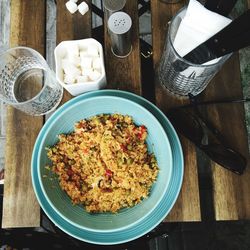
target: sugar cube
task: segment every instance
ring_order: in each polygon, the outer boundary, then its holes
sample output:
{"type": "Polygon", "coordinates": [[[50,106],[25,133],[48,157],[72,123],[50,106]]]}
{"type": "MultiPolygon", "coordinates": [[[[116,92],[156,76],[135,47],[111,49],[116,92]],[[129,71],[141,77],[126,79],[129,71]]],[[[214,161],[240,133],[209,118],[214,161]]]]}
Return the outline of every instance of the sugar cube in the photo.
{"type": "Polygon", "coordinates": [[[76,82],[76,78],[75,77],[71,75],[65,74],[64,77],[64,82],[67,84],[72,84],[76,82]]]}
{"type": "Polygon", "coordinates": [[[86,2],[82,2],[79,6],[78,4],[78,9],[81,14],[83,15],[88,12],[89,8],[88,4],[86,2]]]}
{"type": "Polygon", "coordinates": [[[99,77],[100,78],[101,75],[99,71],[95,70],[94,70],[90,72],[89,77],[92,81],[96,81],[99,77]]]}
{"type": "Polygon", "coordinates": [[[102,62],[100,57],[95,57],[97,58],[93,58],[93,60],[92,65],[94,69],[101,69],[102,62]]]}
{"type": "Polygon", "coordinates": [[[78,44],[80,51],[86,51],[88,46],[89,45],[82,43],[80,43],[78,44]]]}
{"type": "Polygon", "coordinates": [[[66,1],[66,5],[65,3],[67,10],[68,8],[68,11],[72,14],[76,12],[78,8],[76,3],[72,1],[68,1],[67,3],[66,1]]]}
{"type": "Polygon", "coordinates": [[[80,58],[89,57],[87,50],[80,50],[80,58]]]}
{"type": "Polygon", "coordinates": [[[90,57],[81,57],[81,66],[83,69],[86,68],[91,68],[92,66],[92,58],[90,57]]]}
{"type": "Polygon", "coordinates": [[[99,52],[97,47],[95,45],[91,44],[90,46],[89,44],[87,51],[89,55],[90,56],[94,57],[98,57],[99,56],[99,52]]]}
{"type": "Polygon", "coordinates": [[[75,65],[74,65],[69,62],[68,59],[62,59],[62,67],[65,73],[65,74],[70,75],[73,77],[75,77],[81,74],[80,68],[79,70],[75,65]]]}
{"type": "Polygon", "coordinates": [[[67,53],[68,55],[71,54],[79,56],[79,48],[77,44],[76,43],[72,43],[68,49],[67,48],[67,53]]]}
{"type": "Polygon", "coordinates": [[[81,83],[88,82],[89,79],[87,75],[80,75],[82,76],[78,76],[76,79],[77,83],[81,83]]]}
{"type": "Polygon", "coordinates": [[[68,54],[68,59],[70,63],[76,66],[80,66],[80,61],[81,61],[79,56],[74,54],[70,54],[72,53],[68,54]]]}
{"type": "Polygon", "coordinates": [[[82,76],[88,76],[92,73],[93,69],[91,68],[82,68],[82,76]]]}

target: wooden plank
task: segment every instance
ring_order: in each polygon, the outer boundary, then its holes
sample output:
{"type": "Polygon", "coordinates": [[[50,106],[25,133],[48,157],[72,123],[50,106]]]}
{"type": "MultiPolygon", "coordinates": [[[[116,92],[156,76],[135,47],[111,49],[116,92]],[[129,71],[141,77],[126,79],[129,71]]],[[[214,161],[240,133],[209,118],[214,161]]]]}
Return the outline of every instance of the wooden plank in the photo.
{"type": "MultiPolygon", "coordinates": [[[[175,205],[166,219],[166,221],[201,221],[200,205],[198,181],[197,170],[197,165],[195,147],[189,142],[185,138],[181,138],[184,155],[185,167],[184,171],[185,171],[181,192],[175,205]]],[[[152,0],[151,3],[152,25],[153,53],[153,58],[155,70],[157,74],[157,68],[162,52],[168,28],[168,23],[176,12],[183,6],[183,2],[179,4],[167,4],[157,0],[152,0]]],[[[188,101],[186,98],[178,98],[169,93],[166,89],[159,84],[156,76],[156,104],[164,113],[173,106],[180,105],[188,101]]]]}
{"type": "MultiPolygon", "coordinates": [[[[250,207],[250,199],[249,166],[245,174],[240,177],[224,169],[217,164],[212,163],[212,173],[214,196],[214,202],[215,216],[216,220],[226,220],[249,219],[250,207]]],[[[216,127],[220,129],[227,139],[230,145],[241,153],[249,160],[249,156],[247,144],[247,137],[244,119],[244,112],[243,105],[240,104],[213,106],[208,109],[208,119],[213,121],[216,127]]],[[[215,100],[225,98],[238,98],[242,97],[242,90],[240,82],[239,59],[236,53],[224,66],[200,97],[201,100],[215,100]]],[[[179,6],[173,5],[167,5],[165,11],[163,4],[158,3],[158,7],[163,11],[162,17],[157,11],[157,2],[152,5],[152,12],[157,14],[152,16],[152,23],[153,27],[161,27],[161,22],[165,19],[170,20],[171,16],[179,6]]],[[[170,107],[176,105],[176,101],[157,84],[156,91],[157,104],[165,111],[170,107]]],[[[157,69],[157,64],[160,57],[159,49],[157,53],[157,48],[161,48],[163,39],[160,39],[159,32],[153,32],[154,62],[157,69]]],[[[171,216],[181,218],[180,209],[187,210],[179,204],[184,203],[182,193],[187,197],[187,192],[181,192],[179,199],[170,215],[172,221],[171,216]]],[[[185,170],[187,170],[187,162],[185,157],[185,170]]],[[[182,191],[185,189],[185,178],[182,191]]],[[[186,100],[178,100],[180,104],[186,100]]],[[[185,143],[182,142],[185,152],[185,143]]],[[[166,25],[164,30],[168,31],[166,25]]],[[[184,176],[186,178],[187,171],[184,176]]]]}
{"type": "Polygon", "coordinates": [[[180,194],[173,208],[167,217],[165,218],[164,222],[187,221],[201,221],[200,208],[199,191],[197,188],[198,183],[196,182],[197,176],[197,171],[193,168],[197,165],[196,158],[193,154],[188,153],[190,152],[194,152],[194,145],[190,141],[186,140],[181,136],[181,141],[185,158],[185,164],[183,184],[180,194]],[[194,171],[194,175],[186,171],[188,167],[194,171]],[[190,193],[192,192],[197,192],[194,194],[190,193]]]}
{"type": "Polygon", "coordinates": [[[132,28],[131,32],[132,46],[132,52],[125,58],[119,58],[113,55],[111,51],[111,47],[110,38],[107,30],[107,26],[106,22],[104,23],[105,29],[105,63],[107,80],[108,84],[108,88],[113,88],[125,90],[135,92],[133,93],[141,94],[141,68],[140,57],[139,34],[138,6],[138,1],[128,0],[124,9],[125,12],[131,16],[132,20],[132,28]]]}
{"type": "MultiPolygon", "coordinates": [[[[91,0],[84,1],[89,5],[90,10],[83,16],[77,11],[76,13],[72,14],[67,10],[65,4],[68,0],[58,0],[56,1],[57,5],[57,17],[56,21],[57,29],[57,44],[58,44],[63,41],[68,40],[75,40],[87,38],[91,37],[91,0]]],[[[62,104],[71,98],[73,97],[64,89],[64,94],[63,99],[61,103],[62,104]]],[[[83,1],[78,1],[77,5],[78,4],[79,4],[83,1]]]]}
{"type": "MultiPolygon", "coordinates": [[[[212,174],[214,190],[214,204],[216,220],[227,220],[250,219],[250,169],[248,165],[246,172],[242,176],[238,176],[224,169],[220,166],[218,164],[212,163],[212,174]]],[[[214,123],[215,127],[219,129],[224,136],[231,147],[244,155],[249,160],[249,156],[247,134],[245,120],[244,108],[242,104],[224,104],[222,105],[213,105],[207,108],[208,114],[208,119],[214,123]]],[[[222,69],[212,81],[204,92],[201,97],[205,100],[218,100],[228,98],[242,98],[242,89],[241,85],[239,61],[238,53],[236,53],[223,67],[222,69]]]]}
{"type": "MultiPolygon", "coordinates": [[[[1,1],[0,2],[0,14],[1,12],[0,19],[0,34],[1,32],[0,39],[0,50],[6,48],[6,50],[9,46],[10,25],[10,4],[9,0],[3,0],[1,1]]],[[[6,106],[4,102],[0,100],[0,149],[1,147],[0,154],[0,183],[4,181],[3,179],[4,177],[4,171],[5,153],[6,135],[5,130],[6,132],[6,125],[5,127],[6,121],[6,106]]]]}
{"type": "MultiPolygon", "coordinates": [[[[6,139],[7,137],[6,148],[5,176],[3,209],[2,228],[19,227],[33,227],[40,226],[40,208],[35,196],[32,185],[30,166],[32,152],[34,143],[43,123],[43,117],[35,117],[27,115],[9,106],[7,110],[6,139]]],[[[44,54],[45,24],[45,1],[16,0],[11,2],[11,27],[10,42],[11,48],[18,45],[27,46],[33,48],[44,54]]]]}

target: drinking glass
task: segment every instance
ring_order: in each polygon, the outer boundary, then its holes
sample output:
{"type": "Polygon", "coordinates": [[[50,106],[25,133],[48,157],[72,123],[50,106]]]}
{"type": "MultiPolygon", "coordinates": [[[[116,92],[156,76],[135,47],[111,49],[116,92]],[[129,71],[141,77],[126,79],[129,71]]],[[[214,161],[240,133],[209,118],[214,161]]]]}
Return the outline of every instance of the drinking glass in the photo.
{"type": "Polygon", "coordinates": [[[24,47],[14,47],[0,54],[0,99],[6,103],[30,115],[43,115],[50,112],[56,108],[62,99],[63,89],[61,85],[57,81],[55,77],[55,73],[51,70],[43,57],[36,51],[30,48],[24,47]]]}
{"type": "Polygon", "coordinates": [[[106,21],[107,21],[112,14],[119,11],[122,11],[126,4],[126,0],[103,0],[103,5],[104,13],[106,21]]]}
{"type": "Polygon", "coordinates": [[[178,54],[173,45],[175,37],[177,33],[180,24],[186,12],[186,7],[184,7],[171,20],[164,48],[158,69],[158,74],[159,82],[174,94],[182,96],[187,96],[190,94],[194,96],[198,95],[200,93],[205,89],[209,82],[220,69],[225,62],[231,55],[231,54],[226,55],[222,57],[214,63],[208,64],[193,64],[186,60],[178,54]]]}

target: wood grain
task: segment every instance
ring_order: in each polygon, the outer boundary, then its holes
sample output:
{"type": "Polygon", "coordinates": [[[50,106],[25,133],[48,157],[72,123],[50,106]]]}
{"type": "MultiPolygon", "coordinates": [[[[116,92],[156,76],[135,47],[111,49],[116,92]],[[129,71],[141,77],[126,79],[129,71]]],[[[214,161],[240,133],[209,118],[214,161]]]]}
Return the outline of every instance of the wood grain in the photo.
{"type": "MultiPolygon", "coordinates": [[[[3,209],[2,228],[27,227],[33,227],[40,226],[40,208],[34,193],[31,180],[31,172],[30,168],[32,152],[34,143],[43,123],[43,117],[35,117],[29,116],[9,106],[7,110],[6,139],[7,137],[6,148],[5,176],[3,209]]],[[[18,45],[27,46],[37,50],[44,55],[45,25],[45,1],[16,0],[11,2],[11,15],[10,46],[13,47],[18,45]]]]}
{"type": "MultiPolygon", "coordinates": [[[[250,181],[249,183],[250,177],[250,168],[249,164],[250,160],[249,153],[249,144],[248,147],[245,144],[241,147],[244,147],[244,153],[246,157],[248,160],[248,164],[246,173],[242,177],[238,177],[234,176],[235,179],[240,179],[240,187],[237,193],[239,197],[235,197],[238,198],[240,201],[240,208],[236,211],[239,211],[239,216],[237,216],[241,219],[250,219],[250,181]]],[[[240,130],[245,134],[242,136],[246,136],[245,133],[246,133],[245,124],[241,124],[241,129],[243,125],[243,130],[240,130]]],[[[247,0],[248,10],[250,7],[250,0],[247,0]]],[[[244,112],[241,106],[241,112],[245,113],[244,112]]],[[[221,218],[222,216],[217,215],[218,218],[221,218]]]]}
{"type": "MultiPolygon", "coordinates": [[[[172,210],[166,219],[166,221],[201,221],[200,205],[198,181],[196,156],[195,147],[189,142],[185,138],[181,138],[181,143],[183,148],[185,165],[184,169],[185,173],[182,188],[180,194],[176,203],[172,210]]],[[[153,52],[153,57],[155,72],[157,74],[157,68],[163,49],[168,28],[168,23],[176,12],[183,6],[184,2],[177,4],[167,4],[157,0],[152,0],[151,3],[152,25],[153,52]]],[[[156,104],[164,113],[170,108],[187,102],[187,98],[178,98],[170,93],[158,83],[157,77],[156,78],[155,86],[156,92],[156,104]]]]}
{"type": "MultiPolygon", "coordinates": [[[[249,219],[250,207],[250,185],[249,180],[250,170],[248,165],[246,173],[242,176],[238,176],[224,169],[217,164],[211,162],[213,187],[213,197],[215,216],[215,220],[226,220],[249,219]]],[[[213,122],[216,127],[220,130],[232,147],[240,152],[249,160],[246,129],[244,121],[244,109],[242,104],[227,104],[225,105],[214,105],[208,108],[206,113],[207,119],[213,122]]],[[[198,186],[197,177],[191,174],[195,174],[196,164],[195,153],[194,149],[190,149],[187,145],[185,141],[181,140],[184,149],[185,163],[185,176],[183,184],[182,191],[176,205],[170,215],[170,220],[186,220],[185,214],[192,219],[196,217],[200,217],[199,208],[198,186]],[[193,196],[197,197],[195,209],[191,211],[187,207],[186,201],[193,200],[193,196]],[[190,184],[185,178],[191,175],[190,180],[194,180],[197,185],[193,185],[191,193],[189,188],[190,184]],[[189,196],[189,199],[183,199],[189,196]]],[[[199,96],[200,100],[216,100],[228,98],[242,98],[242,91],[240,77],[239,61],[238,54],[235,54],[223,67],[217,75],[209,84],[205,91],[199,96]]],[[[156,70],[160,57],[162,48],[165,38],[162,37],[162,33],[158,31],[158,27],[163,27],[166,34],[167,30],[167,22],[180,6],[176,5],[164,5],[158,1],[153,2],[152,7],[152,16],[153,34],[154,62],[156,70]]],[[[156,95],[157,105],[163,110],[167,112],[168,108],[185,102],[185,99],[179,100],[172,96],[158,84],[156,82],[156,95]]]]}
{"type": "MultiPolygon", "coordinates": [[[[212,172],[214,192],[214,204],[216,220],[227,220],[250,219],[250,184],[249,180],[250,176],[250,167],[248,166],[244,175],[238,176],[224,169],[219,164],[212,163],[212,172]]],[[[224,104],[222,105],[213,105],[207,108],[207,119],[213,122],[214,126],[219,129],[225,138],[228,144],[235,150],[242,153],[249,162],[249,156],[247,136],[245,121],[244,107],[243,104],[224,104]]],[[[205,100],[217,100],[231,98],[243,98],[241,83],[239,61],[238,53],[235,53],[228,61],[217,75],[211,82],[204,93],[202,93],[201,98],[205,100]]]]}
{"type": "Polygon", "coordinates": [[[197,182],[193,180],[197,178],[197,172],[196,168],[192,170],[195,171],[194,174],[189,174],[186,170],[189,166],[189,169],[196,167],[197,164],[196,159],[193,155],[188,152],[194,152],[195,150],[194,145],[189,141],[180,136],[183,149],[185,166],[184,172],[184,176],[182,188],[179,196],[173,208],[165,219],[165,222],[188,221],[201,221],[200,208],[199,191],[197,188],[197,182]],[[195,191],[197,193],[191,193],[195,191]]]}
{"type": "MultiPolygon", "coordinates": [[[[56,29],[57,37],[56,41],[58,45],[61,41],[70,40],[76,40],[80,39],[89,38],[91,37],[91,1],[89,0],[85,1],[89,6],[90,10],[83,16],[77,11],[76,13],[72,14],[66,9],[65,4],[68,0],[57,0],[56,2],[57,6],[56,29]]],[[[72,98],[71,94],[64,89],[64,95],[61,104],[72,98]]],[[[79,4],[83,1],[78,1],[77,5],[78,4],[79,4]]]]}
{"type": "Polygon", "coordinates": [[[108,88],[113,88],[125,90],[135,92],[133,93],[141,94],[141,67],[140,58],[139,35],[139,31],[138,8],[138,1],[128,0],[124,9],[125,12],[129,14],[132,19],[132,31],[131,37],[132,41],[132,52],[125,58],[119,58],[113,55],[111,51],[111,47],[110,38],[107,29],[106,22],[104,23],[105,27],[105,63],[107,80],[108,84],[108,88]]]}

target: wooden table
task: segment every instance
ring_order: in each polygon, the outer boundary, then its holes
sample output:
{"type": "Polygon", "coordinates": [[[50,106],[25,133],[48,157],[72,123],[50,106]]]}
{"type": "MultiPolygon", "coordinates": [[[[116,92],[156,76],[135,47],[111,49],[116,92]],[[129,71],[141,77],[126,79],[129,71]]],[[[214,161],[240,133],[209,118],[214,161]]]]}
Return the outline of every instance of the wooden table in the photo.
{"type": "MultiPolygon", "coordinates": [[[[238,176],[211,162],[198,153],[194,145],[182,136],[181,141],[183,147],[185,163],[185,171],[183,185],[176,204],[167,217],[165,221],[199,221],[207,219],[206,204],[210,206],[212,213],[211,219],[222,220],[250,219],[250,165],[243,176],[238,176]],[[204,196],[209,189],[209,196],[204,196]]],[[[34,143],[39,132],[45,121],[44,117],[35,117],[29,116],[8,106],[7,115],[7,133],[6,158],[2,228],[25,227],[35,227],[40,225],[40,208],[32,188],[30,169],[31,156],[34,143]]],[[[141,63],[139,36],[138,2],[134,0],[127,0],[125,10],[133,19],[132,37],[133,49],[131,55],[121,60],[112,54],[110,48],[110,40],[107,32],[106,23],[104,23],[104,41],[105,59],[108,88],[122,89],[142,95],[148,96],[148,91],[152,94],[158,107],[165,112],[171,107],[187,102],[187,100],[171,96],[157,81],[157,77],[149,86],[144,86],[142,80],[144,73],[141,63]]],[[[19,45],[31,47],[37,50],[45,56],[50,40],[46,34],[46,0],[11,0],[11,24],[10,43],[11,47],[19,45]]],[[[213,106],[206,109],[206,114],[222,132],[231,144],[249,159],[246,130],[244,120],[244,110],[241,104],[213,106]]],[[[236,53],[224,66],[200,97],[201,100],[214,100],[227,97],[242,98],[238,53],[236,53]]],[[[66,0],[56,0],[56,43],[66,40],[91,37],[91,10],[84,17],[77,13],[73,15],[69,14],[65,7],[66,0]]],[[[165,4],[157,0],[151,0],[153,51],[153,66],[152,75],[157,67],[162,52],[169,20],[184,4],[183,0],[180,4],[165,4]]],[[[65,90],[63,103],[72,98],[65,90]]]]}

